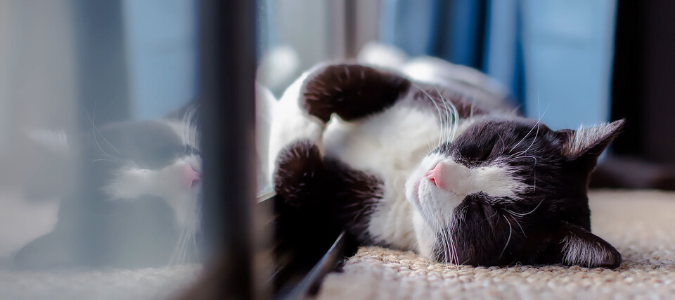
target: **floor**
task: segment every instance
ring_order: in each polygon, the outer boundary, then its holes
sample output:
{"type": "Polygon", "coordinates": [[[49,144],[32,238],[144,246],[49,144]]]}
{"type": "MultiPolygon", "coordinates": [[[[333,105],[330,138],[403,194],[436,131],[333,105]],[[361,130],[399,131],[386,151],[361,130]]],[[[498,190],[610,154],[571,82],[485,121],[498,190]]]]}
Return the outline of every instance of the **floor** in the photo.
{"type": "Polygon", "coordinates": [[[161,268],[152,268],[136,270],[96,270],[64,271],[25,271],[21,272],[0,269],[0,299],[61,300],[84,299],[115,300],[119,299],[158,300],[174,297],[189,286],[198,276],[201,270],[201,265],[184,265],[161,268]]]}
{"type": "Polygon", "coordinates": [[[109,269],[105,270],[20,271],[10,269],[11,255],[28,242],[52,230],[57,220],[58,203],[54,201],[26,201],[18,191],[0,190],[0,248],[0,299],[12,300],[17,299],[44,300],[99,299],[103,300],[132,299],[145,300],[166,299],[180,292],[196,279],[202,269],[201,265],[184,265],[132,270],[109,269]]]}
{"type": "Polygon", "coordinates": [[[445,265],[431,262],[412,253],[374,247],[361,249],[346,265],[343,273],[329,274],[319,292],[318,299],[447,299],[608,299],[675,299],[675,194],[655,191],[595,191],[590,194],[590,204],[592,211],[593,232],[610,242],[622,253],[623,264],[616,270],[555,266],[478,267],[445,265]]]}
{"type": "MultiPolygon", "coordinates": [[[[412,253],[378,248],[364,248],[348,261],[343,273],[329,274],[319,292],[318,299],[445,299],[593,299],[675,299],[675,193],[651,191],[595,191],[590,194],[593,216],[593,232],[611,242],[622,253],[624,261],[620,268],[614,270],[556,266],[524,266],[480,268],[433,263],[412,253]]],[[[0,299],[165,299],[187,287],[200,274],[201,268],[198,264],[162,268],[135,270],[92,270],[49,272],[16,272],[0,267],[0,299]]],[[[12,237],[11,232],[6,229],[0,236],[12,237]]],[[[51,225],[47,223],[40,225],[47,231],[51,225]]],[[[16,224],[30,222],[21,218],[16,224]]],[[[13,251],[11,245],[2,251],[13,251]]],[[[15,238],[15,245],[21,241],[15,238]]],[[[39,234],[36,230],[30,234],[39,234]]]]}

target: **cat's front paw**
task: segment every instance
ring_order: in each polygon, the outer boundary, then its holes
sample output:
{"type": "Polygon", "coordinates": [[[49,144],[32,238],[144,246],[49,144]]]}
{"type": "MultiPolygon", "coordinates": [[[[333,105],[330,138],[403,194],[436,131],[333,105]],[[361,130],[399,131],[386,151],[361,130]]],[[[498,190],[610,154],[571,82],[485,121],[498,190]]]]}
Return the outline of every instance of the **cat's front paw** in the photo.
{"type": "Polygon", "coordinates": [[[349,121],[379,112],[393,105],[411,86],[411,82],[400,75],[366,66],[354,64],[336,64],[318,68],[309,75],[305,83],[302,94],[300,99],[303,107],[307,110],[309,114],[327,122],[333,113],[337,114],[344,120],[349,121]]]}
{"type": "Polygon", "coordinates": [[[277,161],[278,168],[274,175],[274,182],[275,192],[284,199],[284,202],[294,207],[298,207],[303,205],[302,200],[313,200],[320,199],[323,187],[323,177],[324,169],[322,156],[317,146],[310,141],[306,140],[304,141],[299,141],[285,148],[281,151],[277,161]]]}

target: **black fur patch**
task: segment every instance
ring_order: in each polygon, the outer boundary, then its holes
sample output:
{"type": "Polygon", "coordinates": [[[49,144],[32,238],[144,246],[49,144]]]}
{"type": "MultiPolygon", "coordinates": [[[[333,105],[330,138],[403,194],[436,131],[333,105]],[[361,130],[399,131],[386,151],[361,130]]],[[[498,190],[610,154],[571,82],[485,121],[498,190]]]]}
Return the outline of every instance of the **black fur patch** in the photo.
{"type": "Polygon", "coordinates": [[[372,239],[368,232],[368,226],[371,215],[374,211],[376,206],[383,197],[382,181],[376,177],[361,171],[355,170],[347,165],[336,160],[328,159],[324,162],[327,168],[327,180],[330,184],[328,189],[338,205],[337,216],[339,224],[344,224],[345,229],[360,242],[366,244],[372,244],[372,239]]]}
{"type": "Polygon", "coordinates": [[[275,191],[279,195],[289,204],[296,207],[302,204],[311,205],[324,195],[324,169],[321,155],[317,146],[308,141],[300,141],[288,146],[281,151],[277,159],[278,168],[274,176],[275,191]]]}
{"type": "Polygon", "coordinates": [[[307,80],[304,92],[304,105],[308,112],[326,122],[330,119],[331,114],[335,113],[345,120],[351,120],[379,112],[393,105],[410,87],[410,81],[398,75],[364,66],[358,65],[338,64],[340,65],[331,65],[320,70],[307,80]]]}
{"type": "Polygon", "coordinates": [[[316,146],[309,141],[299,141],[282,150],[278,158],[278,170],[275,175],[275,188],[277,195],[274,200],[274,209],[277,216],[275,223],[275,251],[278,261],[309,268],[322,256],[342,230],[347,230],[345,255],[354,255],[359,245],[372,243],[367,231],[368,224],[373,208],[382,197],[382,182],[375,177],[352,169],[345,164],[332,160],[323,160],[316,146]]]}
{"type": "MultiPolygon", "coordinates": [[[[335,240],[342,230],[334,220],[333,203],[326,192],[325,187],[325,169],[318,149],[311,141],[299,141],[288,146],[280,151],[277,161],[278,168],[274,177],[274,184],[277,195],[274,200],[275,222],[275,249],[276,259],[281,265],[290,264],[296,267],[309,268],[322,256],[325,251],[335,240]]],[[[351,243],[348,252],[353,252],[357,249],[355,243],[351,243]]]]}
{"type": "Polygon", "coordinates": [[[610,244],[601,238],[578,226],[563,222],[559,229],[552,240],[554,241],[548,249],[538,257],[537,263],[562,263],[568,265],[581,265],[585,267],[593,267],[616,268],[620,266],[622,259],[621,254],[610,244]]]}
{"type": "Polygon", "coordinates": [[[335,230],[345,230],[360,242],[367,244],[371,242],[367,229],[369,220],[374,207],[383,198],[382,182],[374,176],[353,169],[345,164],[335,160],[321,158],[318,148],[309,141],[299,141],[282,150],[278,159],[278,169],[275,175],[275,190],[281,199],[289,206],[306,216],[302,219],[316,219],[323,223],[323,227],[335,230]]]}

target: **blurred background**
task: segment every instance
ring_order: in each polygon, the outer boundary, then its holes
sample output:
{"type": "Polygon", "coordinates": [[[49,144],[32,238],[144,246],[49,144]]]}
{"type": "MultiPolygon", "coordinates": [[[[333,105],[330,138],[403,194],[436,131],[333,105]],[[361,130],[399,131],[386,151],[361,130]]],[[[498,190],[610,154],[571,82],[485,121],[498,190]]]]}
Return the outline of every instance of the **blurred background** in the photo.
{"type": "Polygon", "coordinates": [[[68,178],[78,178],[76,165],[63,166],[57,163],[58,158],[39,148],[28,137],[33,130],[61,131],[72,135],[82,129],[117,121],[132,119],[140,120],[158,118],[194,99],[196,91],[196,2],[180,0],[158,1],[99,1],[79,0],[39,1],[0,0],[0,171],[0,251],[0,257],[7,257],[24,244],[50,230],[55,225],[58,200],[45,195],[27,197],[25,192],[33,192],[37,185],[67,184],[68,178]]]}
{"type": "MultiPolygon", "coordinates": [[[[509,100],[528,117],[540,119],[554,129],[571,128],[626,118],[627,126],[603,160],[591,184],[598,187],[675,189],[675,118],[669,116],[675,109],[675,1],[591,0],[258,0],[257,5],[257,80],[278,97],[292,80],[304,70],[321,61],[364,61],[363,47],[388,47],[390,63],[402,63],[413,57],[428,55],[481,70],[491,76],[507,91],[509,100]]],[[[198,0],[0,0],[0,171],[0,264],[4,264],[24,244],[50,231],[56,222],[59,200],[44,195],[38,199],[27,196],[27,188],[43,177],[35,172],[51,162],[25,138],[35,128],[75,132],[93,124],[100,125],[115,121],[156,119],[196,98],[200,82],[198,74],[198,0]]],[[[78,178],[75,167],[57,169],[60,179],[78,178]]]]}
{"type": "Polygon", "coordinates": [[[396,47],[399,52],[381,59],[402,63],[409,57],[432,56],[480,70],[492,77],[506,89],[510,99],[527,117],[540,119],[552,129],[575,128],[626,118],[627,125],[602,161],[590,184],[594,187],[675,189],[675,135],[668,131],[675,126],[675,120],[668,115],[674,110],[675,62],[671,54],[675,49],[675,41],[671,38],[675,32],[675,5],[670,1],[652,1],[641,3],[623,0],[547,0],[472,0],[282,1],[268,0],[260,2],[260,70],[258,79],[279,95],[288,84],[288,80],[319,61],[351,59],[373,61],[379,58],[359,56],[365,46],[375,41],[383,45],[396,47]]]}

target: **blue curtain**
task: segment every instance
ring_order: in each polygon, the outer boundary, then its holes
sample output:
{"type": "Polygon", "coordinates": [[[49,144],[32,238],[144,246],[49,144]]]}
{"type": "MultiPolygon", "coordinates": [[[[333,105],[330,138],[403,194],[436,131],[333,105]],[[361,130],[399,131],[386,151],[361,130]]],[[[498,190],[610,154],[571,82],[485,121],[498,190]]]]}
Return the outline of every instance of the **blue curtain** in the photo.
{"type": "Polygon", "coordinates": [[[546,112],[542,119],[553,128],[576,127],[609,120],[609,96],[615,12],[615,0],[551,0],[547,1],[533,0],[383,0],[380,39],[401,48],[411,56],[430,55],[442,58],[454,63],[474,67],[493,77],[510,89],[513,98],[521,107],[528,117],[538,118],[546,112]]]}

